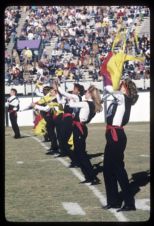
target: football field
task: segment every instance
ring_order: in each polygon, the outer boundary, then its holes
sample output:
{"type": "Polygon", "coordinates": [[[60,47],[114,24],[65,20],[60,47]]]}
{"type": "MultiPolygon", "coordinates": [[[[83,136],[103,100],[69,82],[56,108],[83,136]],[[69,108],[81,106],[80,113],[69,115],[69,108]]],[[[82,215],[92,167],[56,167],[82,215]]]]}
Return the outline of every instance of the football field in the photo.
{"type": "Polygon", "coordinates": [[[21,127],[20,130],[23,138],[19,139],[14,139],[12,129],[7,127],[5,130],[5,216],[7,221],[16,222],[120,222],[126,222],[147,221],[150,216],[150,123],[130,123],[124,128],[127,135],[127,146],[125,152],[125,166],[128,173],[130,183],[136,202],[136,211],[122,212],[117,212],[113,209],[105,210],[101,207],[106,204],[106,197],[103,174],[103,155],[105,144],[105,124],[100,124],[88,124],[87,152],[101,182],[97,185],[84,184],[80,183],[84,178],[80,168],[69,168],[70,160],[68,157],[59,157],[46,154],[50,146],[50,142],[42,142],[44,137],[34,136],[32,131],[32,127],[21,127]]]}

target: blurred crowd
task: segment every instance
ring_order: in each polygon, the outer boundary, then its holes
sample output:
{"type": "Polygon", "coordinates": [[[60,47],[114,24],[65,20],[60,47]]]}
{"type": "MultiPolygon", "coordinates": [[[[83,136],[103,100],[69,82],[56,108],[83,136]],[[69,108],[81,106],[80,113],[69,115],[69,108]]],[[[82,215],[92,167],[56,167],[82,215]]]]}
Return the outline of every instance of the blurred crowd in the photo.
{"type": "Polygon", "coordinates": [[[20,13],[20,6],[16,7],[18,6],[10,6],[5,9],[5,29],[4,33],[5,37],[5,45],[7,46],[10,41],[14,41],[15,40],[16,32],[16,28],[18,27],[18,23],[21,16],[20,13]]]}
{"type": "MultiPolygon", "coordinates": [[[[137,37],[138,41],[135,44],[134,37],[136,28],[141,25],[145,17],[149,17],[150,11],[146,6],[66,6],[27,6],[26,9],[28,13],[19,38],[21,40],[27,40],[40,39],[43,44],[43,51],[41,59],[34,60],[33,53],[30,49],[24,49],[25,52],[18,52],[14,47],[12,57],[6,54],[5,57],[5,61],[8,67],[8,70],[5,76],[8,84],[14,83],[17,84],[21,84],[39,80],[47,84],[53,78],[58,77],[61,82],[63,82],[69,79],[78,82],[82,79],[90,79],[94,81],[98,81],[102,79],[100,75],[100,67],[106,54],[110,51],[116,34],[118,29],[122,23],[124,28],[129,28],[130,35],[126,43],[126,53],[131,54],[138,54],[146,56],[145,64],[130,61],[124,64],[124,75],[129,75],[132,79],[149,78],[150,74],[149,66],[150,64],[150,37],[148,33],[137,37]],[[51,45],[51,40],[54,40],[54,45],[51,52],[48,52],[46,46],[51,45]],[[27,50],[31,56],[29,60],[25,60],[27,50]],[[25,64],[28,65],[25,69],[25,64]]],[[[14,29],[17,27],[20,16],[18,7],[16,10],[10,7],[6,9],[5,16],[6,16],[5,21],[6,30],[10,27],[11,19],[14,29]]],[[[7,33],[4,40],[8,41],[11,36],[12,30],[11,33],[7,33]]]]}

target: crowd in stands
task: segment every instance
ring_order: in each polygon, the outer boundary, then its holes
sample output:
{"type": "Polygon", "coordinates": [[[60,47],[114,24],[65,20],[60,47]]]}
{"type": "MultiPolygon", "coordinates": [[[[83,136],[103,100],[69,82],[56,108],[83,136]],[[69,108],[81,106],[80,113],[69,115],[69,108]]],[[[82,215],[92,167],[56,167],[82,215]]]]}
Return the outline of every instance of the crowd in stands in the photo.
{"type": "MultiPolygon", "coordinates": [[[[130,61],[124,64],[124,74],[128,74],[132,79],[149,78],[150,74],[149,66],[150,64],[150,37],[148,33],[138,37],[138,43],[136,44],[134,40],[134,32],[136,27],[140,25],[145,17],[149,17],[149,9],[145,6],[87,6],[89,7],[81,6],[27,6],[27,10],[29,12],[19,38],[21,40],[26,40],[41,39],[44,45],[44,49],[41,60],[35,63],[33,58],[29,61],[29,65],[28,69],[30,77],[25,80],[24,73],[25,73],[24,60],[21,61],[21,55],[15,50],[17,56],[12,58],[12,62],[9,55],[5,59],[9,69],[6,76],[9,85],[13,82],[16,84],[21,84],[31,82],[31,77],[35,82],[38,78],[43,82],[47,83],[56,76],[62,82],[68,79],[72,79],[78,82],[82,79],[91,79],[94,81],[98,81],[102,79],[100,75],[100,65],[102,64],[104,57],[111,49],[113,41],[118,29],[118,28],[122,23],[124,28],[130,28],[130,36],[126,43],[126,53],[144,55],[146,58],[145,63],[138,63],[130,61]],[[55,46],[50,54],[47,52],[45,47],[50,44],[52,38],[55,38],[55,46]]],[[[19,19],[19,9],[12,11],[12,8],[7,8],[6,13],[5,26],[8,27],[11,15],[14,17],[15,25],[16,26],[19,19]]],[[[10,36],[8,35],[5,40],[8,40],[10,36]]]]}
{"type": "Polygon", "coordinates": [[[21,16],[20,13],[20,6],[10,6],[5,9],[5,29],[4,33],[5,37],[5,45],[9,45],[7,44],[11,41],[13,42],[15,39],[16,33],[16,29],[18,25],[19,20],[21,16]]]}

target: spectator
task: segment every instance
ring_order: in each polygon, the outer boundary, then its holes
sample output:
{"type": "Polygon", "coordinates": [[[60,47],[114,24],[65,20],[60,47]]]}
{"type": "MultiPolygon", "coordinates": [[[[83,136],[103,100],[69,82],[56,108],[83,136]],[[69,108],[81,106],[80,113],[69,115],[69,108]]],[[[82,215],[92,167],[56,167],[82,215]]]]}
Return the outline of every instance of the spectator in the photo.
{"type": "MultiPolygon", "coordinates": [[[[131,34],[126,43],[126,53],[131,54],[134,50],[134,30],[136,26],[141,24],[141,21],[145,15],[149,15],[149,9],[145,6],[113,6],[109,7],[105,6],[90,6],[86,7],[82,6],[68,6],[70,7],[62,6],[31,6],[27,8],[28,14],[19,39],[42,39],[43,45],[48,45],[52,38],[56,36],[57,41],[50,56],[44,47],[43,56],[43,65],[49,69],[49,73],[52,77],[55,76],[55,72],[60,73],[59,78],[63,77],[68,78],[69,76],[77,80],[81,77],[81,72],[79,77],[78,74],[78,70],[81,65],[84,72],[82,74],[82,78],[85,79],[85,74],[89,79],[90,71],[95,69],[98,73],[95,79],[92,75],[92,79],[97,80],[99,73],[99,69],[101,62],[101,58],[104,54],[108,53],[111,49],[114,38],[118,29],[121,24],[127,28],[132,26],[131,34]],[[64,60],[68,60],[70,62],[69,66],[65,66],[64,60]],[[70,61],[74,56],[76,60],[70,61]],[[58,70],[60,67],[63,73],[58,70]],[[76,65],[72,67],[72,62],[76,65]]],[[[146,35],[138,36],[138,44],[135,46],[137,54],[146,54],[146,61],[145,66],[150,66],[150,55],[149,51],[150,47],[150,37],[146,35]]],[[[17,9],[12,11],[12,7],[8,7],[6,11],[5,20],[6,27],[5,34],[5,40],[8,42],[11,38],[10,33],[17,25],[13,18],[16,14],[18,15],[17,9]]],[[[135,61],[134,65],[134,69],[129,65],[126,65],[124,69],[126,72],[131,68],[131,77],[138,76],[140,72],[138,73],[132,73],[132,71],[136,70],[137,63],[135,61]]],[[[24,64],[25,55],[24,50],[20,57],[20,62],[24,64]]],[[[32,64],[33,54],[28,61],[32,64]]],[[[38,61],[39,56],[35,53],[37,61],[38,61]]],[[[20,64],[16,62],[13,58],[13,63],[20,64]]],[[[38,71],[41,69],[38,65],[38,71]]]]}

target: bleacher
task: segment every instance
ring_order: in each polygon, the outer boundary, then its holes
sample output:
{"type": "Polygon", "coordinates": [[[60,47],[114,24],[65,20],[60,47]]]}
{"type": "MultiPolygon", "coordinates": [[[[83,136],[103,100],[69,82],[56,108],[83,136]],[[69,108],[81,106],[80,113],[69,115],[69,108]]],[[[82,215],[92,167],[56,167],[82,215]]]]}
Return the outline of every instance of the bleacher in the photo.
{"type": "MultiPolygon", "coordinates": [[[[62,49],[58,49],[58,52],[56,49],[56,45],[58,42],[58,37],[61,37],[59,36],[53,35],[50,42],[46,40],[44,44],[44,49],[46,49],[46,52],[48,56],[48,59],[51,60],[52,56],[61,56],[58,60],[64,67],[64,61],[68,61],[72,60],[73,56],[75,59],[76,57],[72,52],[62,51],[62,49]]],[[[35,88],[35,84],[29,84],[29,81],[25,77],[29,77],[28,71],[27,75],[24,70],[24,72],[24,79],[26,80],[23,85],[13,85],[13,83],[8,84],[7,80],[6,82],[5,80],[5,94],[8,95],[10,91],[11,88],[14,87],[17,89],[19,95],[31,95],[33,92],[35,88]]],[[[93,81],[93,77],[92,72],[94,68],[98,69],[100,67],[95,63],[87,65],[84,65],[83,68],[79,68],[82,70],[82,78],[79,82],[84,84],[85,88],[86,88],[88,83],[89,84],[94,83],[93,81]]],[[[150,88],[150,79],[142,79],[135,78],[134,82],[135,82],[139,90],[149,90],[150,88]]],[[[140,31],[145,31],[145,27],[149,28],[149,15],[147,18],[146,14],[144,20],[141,25],[140,23],[138,28],[138,32],[142,34],[143,32],[140,31]]],[[[92,32],[98,30],[93,26],[91,26],[89,21],[93,18],[97,17],[93,15],[89,15],[90,20],[86,18],[87,24],[84,31],[88,32],[90,31],[92,32]]],[[[68,24],[63,21],[62,25],[58,25],[60,30],[65,30],[69,28],[70,26],[68,22],[68,24]]],[[[73,77],[70,81],[70,77],[68,77],[65,83],[63,84],[70,88],[70,84],[76,82],[73,77]]],[[[101,90],[103,89],[103,85],[101,80],[102,78],[98,76],[98,80],[99,81],[95,82],[97,87],[101,90]]],[[[26,19],[24,15],[29,15],[30,13],[30,9],[26,11],[21,7],[21,18],[22,18],[26,19]]],[[[112,28],[112,24],[113,16],[109,17],[109,23],[112,28]]],[[[23,21],[19,23],[21,30],[23,27],[25,19],[23,21]]],[[[115,6],[112,10],[117,11],[119,7],[115,6]]],[[[72,37],[67,36],[68,40],[72,37]]],[[[147,32],[151,32],[148,29],[147,32]]],[[[96,38],[95,37],[94,44],[96,40],[96,38]]],[[[43,53],[41,59],[43,59],[43,53]]],[[[75,66],[79,67],[81,66],[77,65],[75,66]]],[[[147,77],[145,76],[145,78],[149,78],[147,77]]],[[[57,13],[60,14],[60,12],[57,13]]],[[[97,24],[97,19],[96,22],[97,24]]],[[[146,64],[145,67],[146,69],[146,64]]]]}

